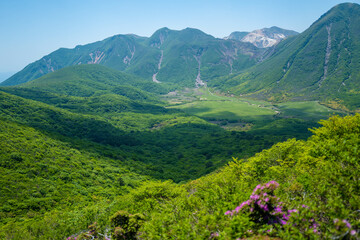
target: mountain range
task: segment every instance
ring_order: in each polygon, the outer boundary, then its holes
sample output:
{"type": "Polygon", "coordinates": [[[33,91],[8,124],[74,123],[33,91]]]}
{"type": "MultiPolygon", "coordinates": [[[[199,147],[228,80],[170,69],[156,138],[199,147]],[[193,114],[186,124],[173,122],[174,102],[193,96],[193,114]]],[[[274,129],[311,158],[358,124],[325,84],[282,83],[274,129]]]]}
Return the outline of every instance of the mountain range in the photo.
{"type": "Polygon", "coordinates": [[[224,39],[215,38],[199,30],[190,28],[178,31],[163,28],[158,30],[150,38],[133,35],[117,35],[101,41],[81,46],[77,46],[73,49],[60,49],[27,66],[21,71],[0,84],[3,86],[15,85],[29,81],[68,66],[83,64],[100,64],[116,70],[135,75],[149,81],[165,85],[174,89],[186,87],[199,87],[207,84],[212,87],[235,94],[274,101],[293,100],[319,100],[336,108],[344,106],[352,111],[358,107],[359,75],[359,23],[360,8],[358,4],[345,3],[336,6],[323,15],[306,30],[299,34],[293,31],[283,29],[276,27],[266,28],[249,32],[234,32],[224,39]]]}
{"type": "Polygon", "coordinates": [[[336,6],[323,15],[304,32],[295,36],[287,38],[271,49],[271,57],[251,68],[245,70],[241,73],[217,79],[209,85],[238,94],[251,96],[272,101],[299,100],[320,100],[333,106],[344,105],[353,110],[359,107],[360,73],[360,16],[360,4],[345,3],[336,6]]]}
{"type": "Polygon", "coordinates": [[[161,82],[183,86],[192,87],[196,85],[204,85],[204,81],[217,77],[237,72],[254,65],[260,60],[263,54],[264,50],[260,49],[249,43],[215,38],[199,30],[189,28],[179,31],[171,30],[167,28],[163,28],[156,31],[150,38],[141,37],[134,35],[117,35],[98,42],[93,43],[82,46],[77,46],[73,49],[60,49],[27,66],[21,71],[17,73],[2,83],[3,86],[8,85],[15,85],[29,81],[68,66],[83,64],[98,64],[106,66],[119,71],[124,71],[155,82],[161,82]]]}

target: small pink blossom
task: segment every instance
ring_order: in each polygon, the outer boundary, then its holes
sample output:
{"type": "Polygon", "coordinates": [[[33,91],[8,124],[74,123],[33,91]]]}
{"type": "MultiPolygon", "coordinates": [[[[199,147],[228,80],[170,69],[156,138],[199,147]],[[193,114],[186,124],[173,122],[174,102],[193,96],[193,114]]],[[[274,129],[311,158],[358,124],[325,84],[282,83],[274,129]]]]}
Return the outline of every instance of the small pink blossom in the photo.
{"type": "Polygon", "coordinates": [[[346,220],[345,219],[341,222],[345,223],[347,228],[351,228],[351,224],[346,220]]]}
{"type": "Polygon", "coordinates": [[[281,213],[282,211],[281,207],[277,207],[274,209],[276,213],[281,213]]]}
{"type": "Polygon", "coordinates": [[[229,210],[230,211],[227,211],[226,210],[225,215],[229,215],[232,216],[233,214],[233,212],[229,210]]]}
{"type": "Polygon", "coordinates": [[[286,221],[281,219],[280,222],[282,225],[286,225],[288,223],[286,221]]]}

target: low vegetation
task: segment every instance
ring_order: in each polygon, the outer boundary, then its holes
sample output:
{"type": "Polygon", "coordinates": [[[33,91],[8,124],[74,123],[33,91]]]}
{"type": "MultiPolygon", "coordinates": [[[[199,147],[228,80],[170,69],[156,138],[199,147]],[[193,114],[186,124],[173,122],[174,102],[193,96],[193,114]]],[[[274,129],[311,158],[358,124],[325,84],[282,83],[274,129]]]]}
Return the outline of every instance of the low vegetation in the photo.
{"type": "MultiPolygon", "coordinates": [[[[74,203],[60,206],[47,212],[39,218],[28,213],[17,221],[4,221],[1,228],[2,238],[26,239],[60,239],[65,236],[72,240],[77,236],[88,236],[96,232],[98,238],[119,239],[123,236],[142,239],[167,239],[175,237],[179,239],[222,239],[255,238],[262,236],[285,239],[319,239],[338,238],[355,239],[359,237],[359,191],[360,185],[358,177],[359,167],[357,146],[360,142],[360,114],[352,117],[341,118],[336,116],[320,123],[324,126],[313,130],[314,135],[306,141],[293,139],[275,145],[269,149],[263,151],[248,159],[235,159],[221,169],[199,179],[181,185],[166,181],[138,181],[139,187],[130,190],[120,180],[117,187],[110,191],[108,200],[89,194],[89,203],[78,207],[79,201],[73,201],[76,195],[66,194],[67,200],[74,203]]],[[[35,191],[29,194],[43,194],[35,184],[35,191]]],[[[9,156],[20,160],[22,156],[9,156]]],[[[11,213],[11,205],[5,210],[11,213]]],[[[93,185],[95,180],[88,179],[93,185]]]]}

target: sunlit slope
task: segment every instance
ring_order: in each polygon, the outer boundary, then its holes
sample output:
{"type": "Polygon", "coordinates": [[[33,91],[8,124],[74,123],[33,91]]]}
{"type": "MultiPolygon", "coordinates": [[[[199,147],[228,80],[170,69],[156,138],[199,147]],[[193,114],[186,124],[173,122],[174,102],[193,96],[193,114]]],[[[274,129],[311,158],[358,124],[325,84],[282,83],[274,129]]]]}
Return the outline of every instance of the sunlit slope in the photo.
{"type": "Polygon", "coordinates": [[[251,44],[232,40],[218,39],[199,30],[188,28],[179,31],[162,28],[157,31],[149,38],[141,37],[134,35],[118,35],[93,43],[69,49],[62,48],[47,55],[35,62],[30,64],[20,71],[2,83],[0,84],[4,86],[16,85],[27,82],[68,66],[87,64],[96,64],[106,66],[112,69],[125,72],[130,73],[143,78],[150,82],[155,81],[159,81],[163,83],[170,83],[174,86],[189,87],[194,87],[197,77],[200,71],[200,79],[206,81],[210,80],[216,77],[228,75],[239,71],[245,68],[252,66],[260,60],[264,50],[257,48],[251,44]]]}
{"type": "Polygon", "coordinates": [[[360,64],[358,60],[360,56],[360,8],[358,4],[345,3],[336,6],[330,10],[301,34],[283,41],[274,49],[274,53],[271,58],[239,75],[219,79],[213,85],[225,90],[229,90],[238,94],[249,94],[255,97],[273,100],[310,100],[337,101],[352,109],[359,107],[360,71],[360,64]]]}

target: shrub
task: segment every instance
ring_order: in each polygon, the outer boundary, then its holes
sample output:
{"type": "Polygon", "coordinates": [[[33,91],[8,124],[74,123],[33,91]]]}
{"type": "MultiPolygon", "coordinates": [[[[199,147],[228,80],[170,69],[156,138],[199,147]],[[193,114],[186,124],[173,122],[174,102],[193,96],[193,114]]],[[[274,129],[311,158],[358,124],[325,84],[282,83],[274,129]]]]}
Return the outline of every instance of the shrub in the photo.
{"type": "Polygon", "coordinates": [[[112,233],[112,237],[117,240],[124,239],[136,239],[136,236],[138,232],[138,230],[141,226],[144,219],[144,216],[141,214],[130,214],[126,211],[117,211],[110,219],[111,223],[114,228],[113,229],[112,233]]]}

